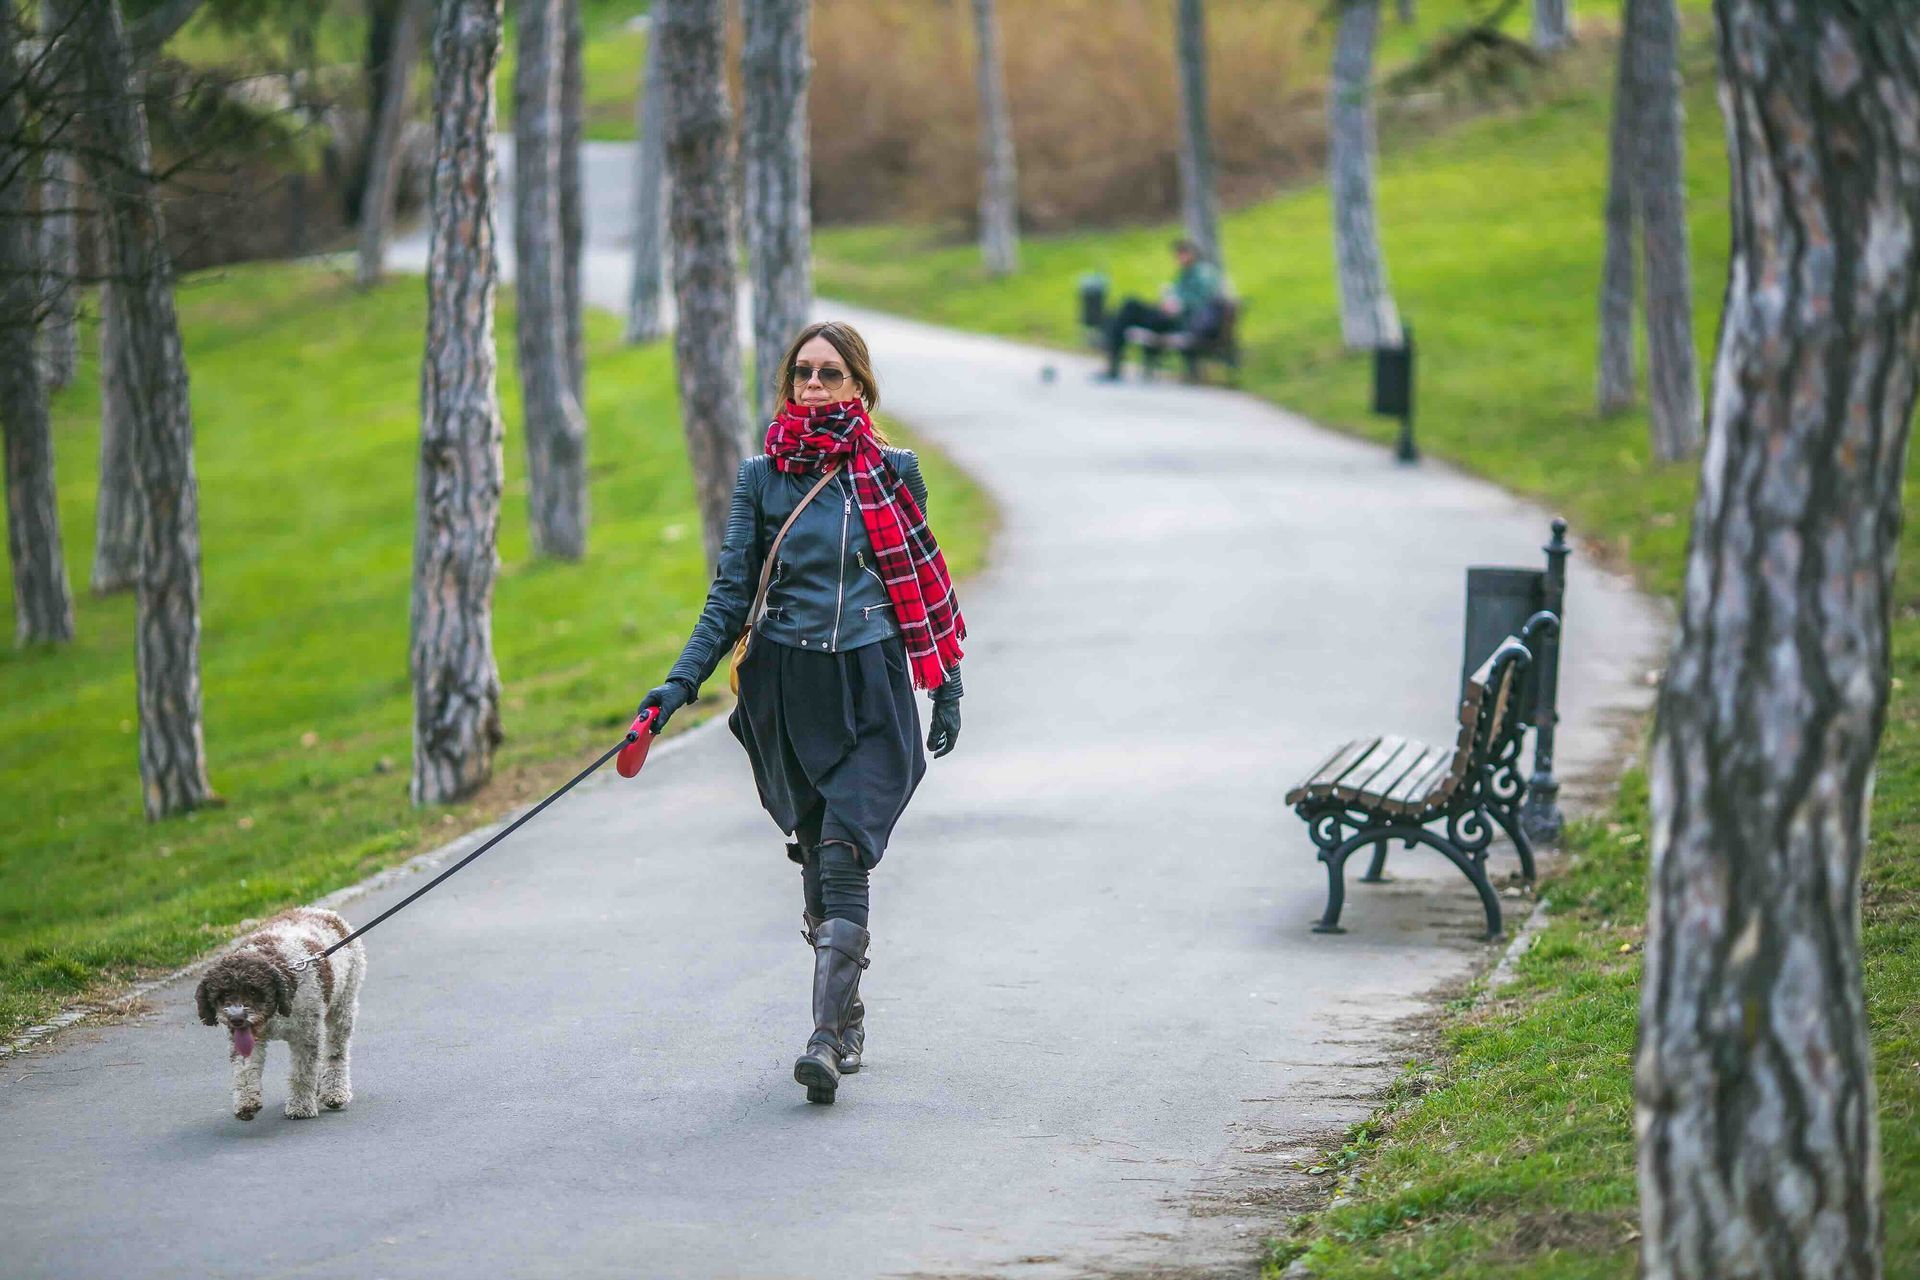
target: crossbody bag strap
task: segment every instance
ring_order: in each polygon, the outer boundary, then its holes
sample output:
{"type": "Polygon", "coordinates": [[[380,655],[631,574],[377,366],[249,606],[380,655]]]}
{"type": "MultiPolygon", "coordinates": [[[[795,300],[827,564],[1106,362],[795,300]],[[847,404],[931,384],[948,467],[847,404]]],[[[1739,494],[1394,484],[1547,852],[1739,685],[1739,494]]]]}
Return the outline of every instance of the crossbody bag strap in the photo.
{"type": "Polygon", "coordinates": [[[750,629],[758,619],[770,586],[770,577],[779,546],[800,512],[833,478],[842,468],[837,464],[824,473],[794,508],[777,533],[769,548],[763,566],[755,599],[749,614],[747,625],[750,629]]]}

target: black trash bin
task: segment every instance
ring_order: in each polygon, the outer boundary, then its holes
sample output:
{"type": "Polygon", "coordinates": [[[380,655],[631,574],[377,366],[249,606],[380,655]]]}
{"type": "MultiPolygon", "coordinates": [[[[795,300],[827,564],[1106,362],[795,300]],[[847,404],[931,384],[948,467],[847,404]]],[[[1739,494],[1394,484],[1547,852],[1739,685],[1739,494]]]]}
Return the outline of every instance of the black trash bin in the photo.
{"type": "Polygon", "coordinates": [[[1106,317],[1107,280],[1103,275],[1093,273],[1081,277],[1078,288],[1080,322],[1083,328],[1089,330],[1100,330],[1104,328],[1106,317]]]}
{"type": "Polygon", "coordinates": [[[1536,634],[1534,660],[1529,666],[1519,695],[1528,723],[1534,726],[1534,768],[1522,814],[1522,824],[1530,838],[1541,844],[1556,842],[1564,822],[1557,800],[1559,785],[1553,771],[1554,743],[1556,732],[1560,649],[1565,629],[1566,561],[1570,551],[1565,520],[1556,518],[1552,523],[1544,570],[1501,567],[1474,567],[1467,570],[1467,599],[1461,687],[1507,635],[1518,635],[1535,612],[1545,610],[1559,618],[1559,625],[1536,634]]]}
{"type": "MultiPolygon", "coordinates": [[[[1545,571],[1502,567],[1472,567],[1467,570],[1465,638],[1460,686],[1463,696],[1467,680],[1509,635],[1518,635],[1530,617],[1545,606],[1545,571]]],[[[1528,708],[1527,722],[1537,724],[1538,700],[1537,663],[1528,667],[1521,706],[1528,708]]]]}
{"type": "Polygon", "coordinates": [[[1417,462],[1419,454],[1413,435],[1415,359],[1412,325],[1403,323],[1398,346],[1375,348],[1373,370],[1373,413],[1399,418],[1401,428],[1395,448],[1396,460],[1405,463],[1417,462]]]}

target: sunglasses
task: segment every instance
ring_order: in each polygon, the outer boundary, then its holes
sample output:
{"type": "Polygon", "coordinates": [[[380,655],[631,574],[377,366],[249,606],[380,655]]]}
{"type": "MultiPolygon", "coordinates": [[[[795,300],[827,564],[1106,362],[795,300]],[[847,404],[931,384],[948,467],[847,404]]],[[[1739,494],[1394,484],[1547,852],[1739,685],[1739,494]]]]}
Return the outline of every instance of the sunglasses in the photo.
{"type": "Polygon", "coordinates": [[[823,388],[829,391],[839,388],[848,378],[844,370],[831,366],[815,366],[804,363],[798,363],[793,367],[795,385],[803,386],[812,380],[817,376],[823,388]]]}

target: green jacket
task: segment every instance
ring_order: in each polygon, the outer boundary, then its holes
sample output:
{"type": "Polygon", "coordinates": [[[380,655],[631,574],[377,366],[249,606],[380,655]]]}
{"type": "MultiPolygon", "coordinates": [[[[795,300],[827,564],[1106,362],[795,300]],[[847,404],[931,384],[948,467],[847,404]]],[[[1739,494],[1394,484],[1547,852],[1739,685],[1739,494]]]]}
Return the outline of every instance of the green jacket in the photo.
{"type": "Polygon", "coordinates": [[[1221,273],[1215,265],[1202,259],[1198,259],[1182,270],[1171,286],[1179,302],[1183,320],[1191,321],[1221,297],[1224,289],[1221,273]]]}

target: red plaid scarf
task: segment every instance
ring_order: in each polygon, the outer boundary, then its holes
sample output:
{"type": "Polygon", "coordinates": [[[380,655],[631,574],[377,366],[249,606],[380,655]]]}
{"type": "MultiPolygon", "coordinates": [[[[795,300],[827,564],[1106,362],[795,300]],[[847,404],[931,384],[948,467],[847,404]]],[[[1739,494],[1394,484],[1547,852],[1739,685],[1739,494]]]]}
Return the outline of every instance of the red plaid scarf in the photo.
{"type": "Polygon", "coordinates": [[[873,435],[872,424],[861,403],[855,400],[822,406],[801,406],[788,401],[768,428],[764,449],[778,470],[790,473],[816,473],[842,460],[853,482],[863,521],[904,640],[915,687],[935,690],[945,681],[945,670],[959,662],[966,631],[944,558],[916,500],[886,458],[873,435]]]}

